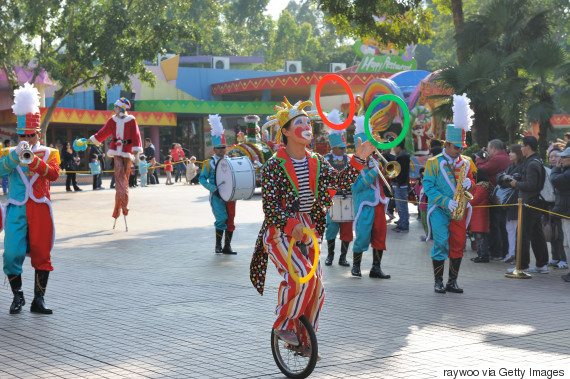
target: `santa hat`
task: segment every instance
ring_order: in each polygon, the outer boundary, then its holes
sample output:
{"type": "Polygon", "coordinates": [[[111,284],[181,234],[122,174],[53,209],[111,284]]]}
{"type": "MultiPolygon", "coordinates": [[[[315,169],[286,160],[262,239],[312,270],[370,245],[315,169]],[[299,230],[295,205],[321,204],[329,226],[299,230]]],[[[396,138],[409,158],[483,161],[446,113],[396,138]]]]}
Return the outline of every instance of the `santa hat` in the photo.
{"type": "Polygon", "coordinates": [[[211,135],[212,143],[214,148],[226,148],[226,143],[223,126],[221,122],[221,117],[217,114],[213,115],[209,115],[208,121],[211,127],[211,135]]]}
{"type": "Polygon", "coordinates": [[[446,142],[449,142],[459,147],[467,148],[465,141],[466,133],[471,129],[472,121],[472,117],[474,113],[470,107],[470,100],[465,93],[461,95],[453,95],[453,104],[452,108],[453,112],[453,124],[448,124],[446,127],[446,142]]]}
{"type": "Polygon", "coordinates": [[[17,117],[17,126],[16,133],[21,135],[29,133],[40,132],[41,116],[39,109],[40,101],[40,95],[38,90],[30,83],[25,83],[24,87],[20,87],[14,91],[14,105],[12,106],[13,112],[17,117]]]}
{"type": "MultiPolygon", "coordinates": [[[[328,137],[329,143],[331,148],[336,147],[343,148],[347,147],[343,134],[343,130],[338,130],[330,128],[328,137]]],[[[342,124],[341,115],[343,114],[339,110],[333,109],[327,116],[328,120],[332,123],[337,124],[342,124]]]]}

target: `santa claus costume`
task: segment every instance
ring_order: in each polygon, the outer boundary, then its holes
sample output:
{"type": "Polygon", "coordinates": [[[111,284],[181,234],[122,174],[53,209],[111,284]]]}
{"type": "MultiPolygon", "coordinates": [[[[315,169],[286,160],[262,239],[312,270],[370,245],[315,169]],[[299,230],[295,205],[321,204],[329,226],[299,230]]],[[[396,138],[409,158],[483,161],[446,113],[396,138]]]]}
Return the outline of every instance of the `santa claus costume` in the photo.
{"type": "Polygon", "coordinates": [[[131,163],[142,151],[142,146],[139,128],[134,116],[127,114],[127,110],[132,106],[127,98],[122,97],[115,102],[114,110],[116,114],[107,121],[103,128],[99,130],[96,134],[90,137],[90,140],[97,145],[103,143],[107,138],[112,137],[107,155],[114,158],[116,196],[115,197],[115,205],[112,217],[116,219],[119,217],[122,210],[124,216],[128,215],[128,197],[129,191],[128,180],[131,167],[131,163]]]}

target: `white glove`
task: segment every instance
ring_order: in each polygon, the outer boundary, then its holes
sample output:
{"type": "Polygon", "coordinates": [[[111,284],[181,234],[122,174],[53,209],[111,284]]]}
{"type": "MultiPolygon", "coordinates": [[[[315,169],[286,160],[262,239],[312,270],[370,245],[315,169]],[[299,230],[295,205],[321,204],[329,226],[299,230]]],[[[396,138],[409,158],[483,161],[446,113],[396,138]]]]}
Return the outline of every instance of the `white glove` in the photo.
{"type": "Polygon", "coordinates": [[[471,180],[469,178],[465,178],[463,182],[462,181],[462,185],[465,189],[469,190],[471,188],[472,184],[471,180]]]}
{"type": "Polygon", "coordinates": [[[17,146],[16,149],[16,153],[19,157],[24,149],[29,149],[29,143],[26,141],[20,141],[17,146]]]}
{"type": "Polygon", "coordinates": [[[452,200],[449,201],[448,205],[448,209],[453,212],[453,211],[457,209],[458,205],[458,202],[452,199],[452,200]]]}

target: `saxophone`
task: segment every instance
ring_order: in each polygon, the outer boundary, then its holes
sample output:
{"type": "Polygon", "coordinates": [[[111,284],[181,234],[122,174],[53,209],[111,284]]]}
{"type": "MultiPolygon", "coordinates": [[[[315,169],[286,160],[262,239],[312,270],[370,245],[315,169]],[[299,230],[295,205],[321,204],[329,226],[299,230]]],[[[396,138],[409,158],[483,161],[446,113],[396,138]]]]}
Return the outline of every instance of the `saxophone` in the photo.
{"type": "Polygon", "coordinates": [[[460,171],[459,176],[456,183],[457,183],[455,193],[453,199],[458,202],[458,206],[451,214],[452,219],[456,221],[461,221],[464,216],[465,210],[469,201],[473,199],[473,195],[468,191],[464,188],[462,184],[465,179],[467,175],[468,166],[464,160],[464,169],[460,171]]]}

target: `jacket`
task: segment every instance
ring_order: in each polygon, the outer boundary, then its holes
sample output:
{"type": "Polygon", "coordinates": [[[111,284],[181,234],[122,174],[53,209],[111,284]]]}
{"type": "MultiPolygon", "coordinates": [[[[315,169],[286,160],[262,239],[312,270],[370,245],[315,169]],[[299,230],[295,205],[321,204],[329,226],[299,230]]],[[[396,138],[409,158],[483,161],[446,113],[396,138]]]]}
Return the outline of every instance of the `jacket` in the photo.
{"type": "MultiPolygon", "coordinates": [[[[508,175],[511,177],[516,174],[521,174],[522,176],[523,163],[517,163],[519,164],[512,163],[505,172],[500,173],[497,175],[497,179],[498,185],[503,188],[507,188],[511,187],[510,182],[505,180],[504,177],[508,175]]],[[[514,206],[508,206],[507,209],[507,220],[512,221],[518,219],[518,208],[514,206]]],[[[513,197],[514,201],[509,204],[517,204],[519,195],[518,190],[515,188],[516,193],[513,197]]]]}
{"type": "Polygon", "coordinates": [[[489,179],[492,185],[495,186],[497,185],[497,174],[506,170],[510,163],[510,159],[506,151],[503,150],[496,154],[487,161],[478,157],[477,158],[475,163],[478,169],[483,170],[489,179]]]}
{"type": "Polygon", "coordinates": [[[489,194],[491,193],[492,187],[489,182],[479,182],[475,187],[473,194],[473,198],[470,202],[473,208],[469,228],[472,232],[485,233],[489,233],[489,207],[484,207],[489,205],[489,194]]]}
{"type": "MultiPolygon", "coordinates": [[[[263,294],[268,258],[268,254],[263,247],[263,237],[269,226],[274,226],[291,236],[293,228],[300,223],[294,216],[299,203],[298,182],[292,162],[284,148],[281,148],[267,161],[262,169],[262,201],[265,218],[257,239],[250,267],[250,280],[259,293],[263,294]]],[[[326,215],[332,203],[332,198],[328,189],[348,190],[357,177],[363,166],[353,156],[346,168],[338,173],[320,154],[306,151],[309,170],[309,185],[316,199],[309,214],[316,227],[317,238],[323,235],[326,223],[326,215]]]]}
{"type": "Polygon", "coordinates": [[[114,116],[109,119],[103,127],[94,135],[90,137],[90,141],[99,145],[109,137],[112,137],[109,149],[107,153],[108,157],[118,156],[133,159],[133,154],[142,152],[141,138],[139,128],[135,118],[131,114],[124,117],[114,116]]]}
{"type": "Polygon", "coordinates": [[[552,212],[564,215],[565,216],[570,217],[570,165],[565,167],[554,167],[551,172],[550,179],[555,190],[555,203],[552,212]]]}
{"type": "Polygon", "coordinates": [[[522,172],[522,177],[521,181],[517,181],[515,188],[519,189],[519,196],[526,204],[537,205],[540,201],[539,195],[544,185],[545,177],[545,171],[538,154],[534,153],[523,161],[522,172]]]}

